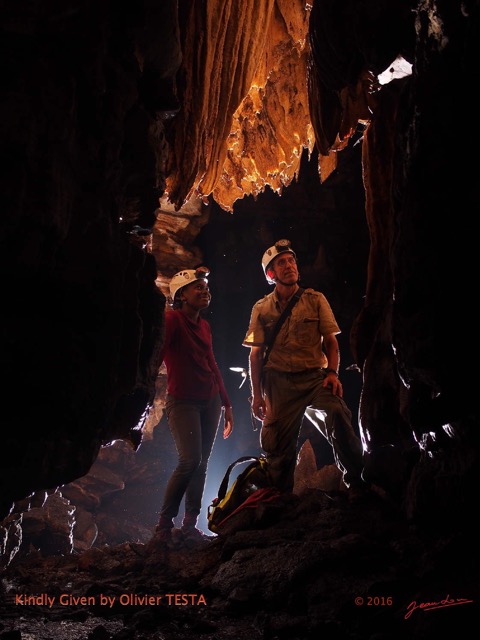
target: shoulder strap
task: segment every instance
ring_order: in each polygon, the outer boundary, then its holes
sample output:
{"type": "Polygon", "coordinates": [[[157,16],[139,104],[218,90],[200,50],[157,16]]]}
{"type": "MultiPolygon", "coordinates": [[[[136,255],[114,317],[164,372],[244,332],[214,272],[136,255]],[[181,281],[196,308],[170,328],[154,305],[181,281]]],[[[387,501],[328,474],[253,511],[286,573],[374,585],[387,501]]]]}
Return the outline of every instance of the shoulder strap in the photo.
{"type": "Polygon", "coordinates": [[[283,311],[278,320],[273,330],[270,340],[266,346],[266,348],[263,362],[263,366],[265,366],[271,351],[273,344],[280,329],[286,319],[291,312],[294,306],[300,298],[304,291],[304,288],[299,288],[290,300],[287,306],[283,311]]]}
{"type": "Polygon", "coordinates": [[[260,460],[255,456],[242,456],[230,464],[226,471],[223,479],[219,488],[218,495],[218,500],[221,501],[226,495],[229,483],[229,479],[231,472],[235,466],[239,464],[248,461],[252,462],[260,460]]]}

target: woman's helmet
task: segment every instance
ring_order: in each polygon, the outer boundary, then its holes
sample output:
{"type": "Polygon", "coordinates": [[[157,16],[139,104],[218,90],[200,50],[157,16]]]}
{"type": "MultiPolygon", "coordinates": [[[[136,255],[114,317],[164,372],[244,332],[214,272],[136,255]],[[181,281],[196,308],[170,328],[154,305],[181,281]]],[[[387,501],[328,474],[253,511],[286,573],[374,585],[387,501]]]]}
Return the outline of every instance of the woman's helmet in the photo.
{"type": "Polygon", "coordinates": [[[177,294],[183,287],[198,279],[203,279],[208,283],[207,279],[210,273],[207,267],[202,266],[192,270],[184,270],[177,273],[173,276],[170,282],[169,287],[171,299],[172,303],[174,301],[177,294]]]}
{"type": "Polygon", "coordinates": [[[275,243],[272,247],[268,248],[263,255],[262,260],[262,265],[265,276],[269,284],[275,284],[275,281],[269,276],[268,272],[270,265],[275,258],[282,253],[288,252],[292,254],[296,258],[296,254],[291,248],[291,244],[289,240],[285,239],[281,239],[275,243]]]}

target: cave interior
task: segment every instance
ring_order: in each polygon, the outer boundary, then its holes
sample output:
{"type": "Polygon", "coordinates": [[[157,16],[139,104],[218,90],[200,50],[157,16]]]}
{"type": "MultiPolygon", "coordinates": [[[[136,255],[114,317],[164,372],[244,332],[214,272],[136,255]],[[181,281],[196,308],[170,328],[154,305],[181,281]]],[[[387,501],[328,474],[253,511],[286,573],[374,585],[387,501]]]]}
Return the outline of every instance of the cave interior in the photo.
{"type": "Polygon", "coordinates": [[[478,78],[479,3],[475,0],[313,0],[146,0],[122,3],[31,0],[27,7],[1,1],[2,52],[1,131],[3,222],[0,235],[5,300],[2,315],[3,420],[0,474],[0,564],[3,574],[0,634],[37,632],[36,638],[56,637],[67,608],[18,607],[13,592],[88,594],[94,601],[73,609],[89,638],[232,638],[376,638],[432,638],[448,625],[454,630],[478,617],[478,546],[474,514],[479,474],[479,422],[473,386],[477,346],[468,334],[452,340],[449,312],[469,318],[476,246],[473,212],[480,209],[470,127],[477,120],[472,92],[478,78]],[[259,454],[258,430],[252,428],[248,403],[249,387],[231,367],[247,367],[247,350],[241,345],[252,304],[269,291],[259,263],[264,249],[282,237],[290,239],[298,257],[302,285],[324,291],[340,324],[341,376],[365,451],[366,473],[378,489],[371,503],[350,504],[324,442],[305,423],[300,437],[296,500],[263,517],[256,531],[241,531],[204,549],[159,549],[153,536],[162,494],[176,454],[164,415],[165,371],[159,359],[169,278],[177,271],[204,263],[211,269],[212,304],[208,310],[216,356],[234,405],[236,425],[232,439],[215,444],[206,486],[205,509],[230,462],[239,456],[259,454]],[[107,621],[98,594],[131,592],[140,593],[206,593],[211,606],[153,607],[146,612],[133,605],[113,607],[107,621]],[[393,606],[361,611],[352,598],[367,593],[378,598],[393,596],[393,606]],[[438,604],[439,611],[422,617],[407,607],[419,602],[438,604]]]}

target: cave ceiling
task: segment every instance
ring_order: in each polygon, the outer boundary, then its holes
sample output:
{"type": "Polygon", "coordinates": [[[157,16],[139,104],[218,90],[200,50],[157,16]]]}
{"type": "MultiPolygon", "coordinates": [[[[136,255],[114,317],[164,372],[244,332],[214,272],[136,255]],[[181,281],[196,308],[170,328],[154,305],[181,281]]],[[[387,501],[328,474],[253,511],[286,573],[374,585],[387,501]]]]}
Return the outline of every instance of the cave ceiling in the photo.
{"type": "MultiPolygon", "coordinates": [[[[182,42],[183,60],[177,75],[177,94],[182,107],[172,123],[170,134],[172,141],[166,181],[166,197],[178,210],[193,196],[205,199],[209,195],[226,211],[232,212],[235,201],[249,195],[256,197],[268,187],[278,194],[298,176],[303,150],[311,154],[316,144],[319,151],[318,171],[321,180],[326,180],[337,165],[337,152],[344,148],[359,123],[369,123],[377,75],[400,54],[393,37],[391,45],[379,55],[367,59],[358,53],[350,39],[357,44],[371,37],[369,31],[362,31],[368,21],[383,16],[388,6],[347,8],[332,10],[332,2],[317,3],[313,11],[311,3],[304,0],[247,0],[240,2],[209,1],[200,12],[196,3],[190,3],[185,15],[182,42]],[[309,29],[311,13],[313,26],[309,29]]],[[[390,6],[391,13],[398,16],[400,9],[390,6]]]]}

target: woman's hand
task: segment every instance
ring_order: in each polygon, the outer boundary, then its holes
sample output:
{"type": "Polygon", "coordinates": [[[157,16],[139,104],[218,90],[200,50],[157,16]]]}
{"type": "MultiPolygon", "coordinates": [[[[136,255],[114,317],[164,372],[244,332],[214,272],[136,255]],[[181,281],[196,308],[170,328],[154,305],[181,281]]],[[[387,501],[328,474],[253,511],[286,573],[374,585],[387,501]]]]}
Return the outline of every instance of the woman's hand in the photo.
{"type": "Polygon", "coordinates": [[[223,438],[225,439],[229,437],[233,430],[234,419],[233,418],[233,411],[232,407],[225,407],[224,410],[225,411],[224,416],[224,423],[223,438]]]}

